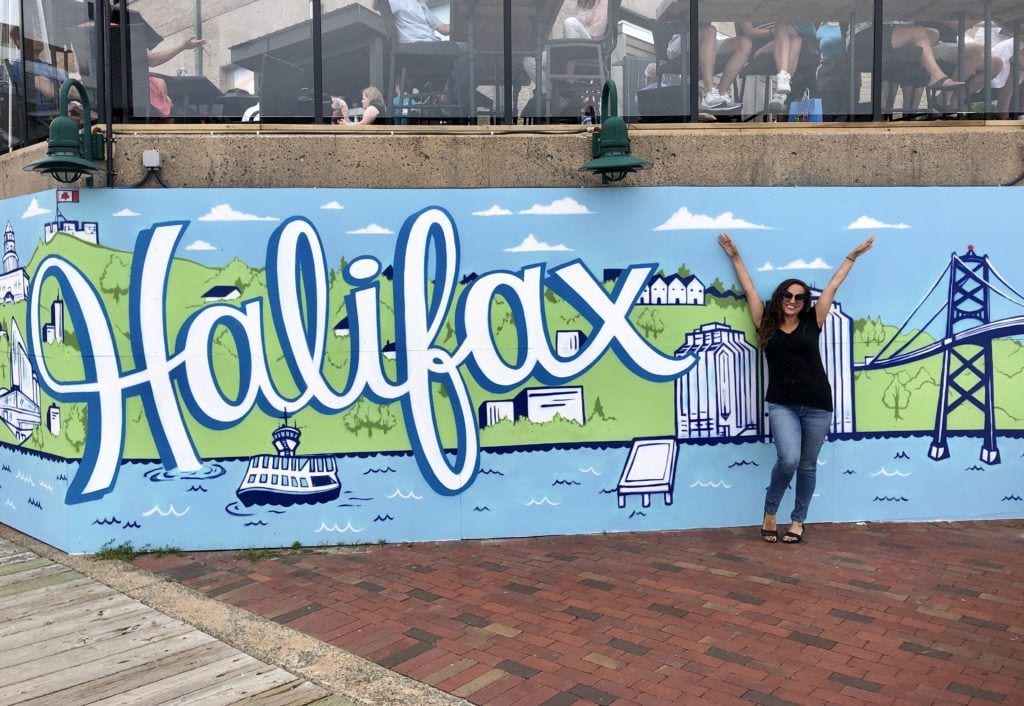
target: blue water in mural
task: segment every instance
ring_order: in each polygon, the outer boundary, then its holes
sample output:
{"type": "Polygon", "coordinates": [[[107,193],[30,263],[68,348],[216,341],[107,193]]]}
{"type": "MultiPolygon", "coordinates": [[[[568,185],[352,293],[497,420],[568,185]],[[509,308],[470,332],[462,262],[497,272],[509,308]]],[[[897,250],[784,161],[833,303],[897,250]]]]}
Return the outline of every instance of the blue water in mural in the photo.
{"type": "MultiPolygon", "coordinates": [[[[666,505],[663,493],[652,494],[647,508],[639,495],[625,496],[625,507],[619,509],[616,489],[629,447],[483,453],[480,474],[470,489],[455,498],[434,493],[408,455],[338,456],[338,475],[343,489],[337,501],[313,505],[245,507],[234,494],[246,470],[246,461],[209,462],[200,472],[188,474],[167,471],[152,463],[127,463],[121,468],[117,493],[92,503],[64,507],[64,492],[77,464],[49,460],[13,451],[0,469],[0,520],[46,541],[63,544],[63,536],[75,538],[71,551],[94,551],[106,543],[129,541],[136,547],[173,545],[184,549],[286,545],[298,541],[305,545],[321,545],[577,533],[750,525],[758,522],[775,449],[770,444],[682,445],[679,449],[672,502],[666,505]]],[[[920,520],[970,516],[976,518],[1019,517],[1024,509],[1024,477],[1019,470],[1024,451],[1024,438],[999,439],[1003,463],[989,466],[978,462],[980,438],[951,438],[949,459],[937,463],[926,458],[930,438],[920,437],[831,442],[823,448],[809,522],[868,520],[920,520]]],[[[786,518],[792,505],[784,503],[779,517],[786,518]]]]}

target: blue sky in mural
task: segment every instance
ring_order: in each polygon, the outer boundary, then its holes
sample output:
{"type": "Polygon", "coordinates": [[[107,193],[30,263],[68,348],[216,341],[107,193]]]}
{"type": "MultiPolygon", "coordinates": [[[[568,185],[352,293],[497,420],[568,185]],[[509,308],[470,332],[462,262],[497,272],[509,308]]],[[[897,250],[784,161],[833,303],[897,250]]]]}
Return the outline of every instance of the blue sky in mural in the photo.
{"type": "MultiPolygon", "coordinates": [[[[871,233],[877,237],[875,249],[853,274],[847,289],[856,289],[852,315],[880,315],[891,321],[905,317],[948,263],[951,251],[964,252],[969,243],[990,256],[998,271],[1019,290],[1024,290],[1024,244],[1020,239],[1019,203],[1012,190],[995,188],[966,190],[954,188],[692,188],[397,190],[316,189],[296,190],[194,190],[82,191],[82,203],[61,206],[65,219],[100,221],[102,244],[130,250],[138,231],[160,221],[190,220],[179,255],[216,267],[238,254],[254,266],[263,266],[267,238],[281,220],[298,214],[310,218],[322,236],[332,268],[343,256],[374,255],[386,263],[392,260],[396,233],[409,215],[434,204],[450,210],[459,230],[463,274],[544,262],[553,265],[580,258],[598,275],[605,268],[654,261],[671,273],[683,262],[707,284],[720,276],[728,285],[735,279],[714,238],[720,230],[731,232],[764,295],[781,279],[795,275],[821,287],[851,247],[871,233]],[[621,260],[623,239],[628,240],[629,263],[621,260]],[[998,251],[990,251],[985,243],[1001,243],[998,251]]],[[[21,250],[29,247],[26,237],[53,217],[52,191],[7,201],[21,250]]]]}

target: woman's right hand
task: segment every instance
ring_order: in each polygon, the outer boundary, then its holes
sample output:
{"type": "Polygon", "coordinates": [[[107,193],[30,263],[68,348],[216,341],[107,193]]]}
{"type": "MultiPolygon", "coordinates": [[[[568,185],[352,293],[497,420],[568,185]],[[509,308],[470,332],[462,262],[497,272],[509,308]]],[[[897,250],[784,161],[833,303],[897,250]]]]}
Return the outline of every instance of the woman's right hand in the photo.
{"type": "Polygon", "coordinates": [[[727,255],[731,258],[738,256],[738,249],[728,234],[723,232],[718,235],[718,242],[727,255]]]}

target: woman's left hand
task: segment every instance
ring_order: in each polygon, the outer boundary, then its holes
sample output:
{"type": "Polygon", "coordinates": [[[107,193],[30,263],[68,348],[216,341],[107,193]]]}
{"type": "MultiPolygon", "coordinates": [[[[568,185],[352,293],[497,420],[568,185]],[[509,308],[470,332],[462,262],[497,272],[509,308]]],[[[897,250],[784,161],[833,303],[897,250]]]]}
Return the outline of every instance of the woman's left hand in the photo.
{"type": "Polygon", "coordinates": [[[870,250],[874,243],[875,238],[872,234],[864,241],[853,249],[850,253],[849,257],[854,260],[855,260],[861,255],[870,250]]]}

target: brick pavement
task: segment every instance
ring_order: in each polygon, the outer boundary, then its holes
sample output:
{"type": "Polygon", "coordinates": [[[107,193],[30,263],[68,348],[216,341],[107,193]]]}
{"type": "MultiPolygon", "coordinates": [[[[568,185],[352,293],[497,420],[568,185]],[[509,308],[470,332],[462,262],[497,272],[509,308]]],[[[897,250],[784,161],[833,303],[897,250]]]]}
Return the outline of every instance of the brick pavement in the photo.
{"type": "Polygon", "coordinates": [[[933,524],[808,525],[807,541],[799,546],[764,545],[753,528],[358,547],[283,552],[254,564],[228,552],[138,558],[136,563],[216,598],[281,623],[478,704],[662,704],[695,702],[713,704],[1024,704],[1024,569],[1016,552],[1024,551],[1024,521],[933,524]]]}

